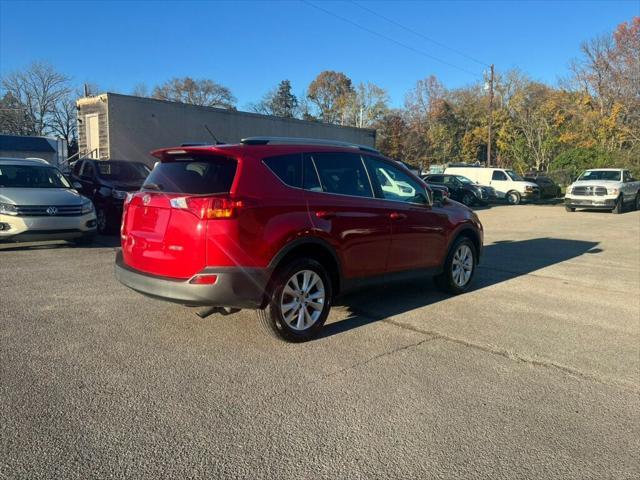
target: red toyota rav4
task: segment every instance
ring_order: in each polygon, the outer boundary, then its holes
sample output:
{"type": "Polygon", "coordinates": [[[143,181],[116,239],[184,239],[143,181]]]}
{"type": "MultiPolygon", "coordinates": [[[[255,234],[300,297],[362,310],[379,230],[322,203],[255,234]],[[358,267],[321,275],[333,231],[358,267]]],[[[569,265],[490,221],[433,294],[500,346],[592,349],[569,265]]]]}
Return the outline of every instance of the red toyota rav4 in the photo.
{"type": "Polygon", "coordinates": [[[386,158],[372,148],[327,141],[254,137],[239,144],[162,149],[152,153],[159,160],[140,191],[127,197],[121,233],[122,248],[116,258],[116,276],[123,284],[143,294],[187,305],[261,309],[261,315],[280,336],[293,342],[309,339],[320,330],[337,295],[352,289],[383,281],[435,274],[438,285],[453,294],[462,293],[469,287],[483,246],[483,229],[477,217],[469,208],[452,201],[434,202],[427,186],[400,163],[386,158]]]}

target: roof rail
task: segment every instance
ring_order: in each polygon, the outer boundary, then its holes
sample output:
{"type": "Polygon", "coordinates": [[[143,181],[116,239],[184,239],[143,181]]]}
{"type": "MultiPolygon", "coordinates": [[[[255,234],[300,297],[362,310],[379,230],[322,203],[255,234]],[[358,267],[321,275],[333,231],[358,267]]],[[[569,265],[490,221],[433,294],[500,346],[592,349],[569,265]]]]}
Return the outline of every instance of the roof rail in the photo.
{"type": "Polygon", "coordinates": [[[297,145],[313,145],[336,146],[353,148],[374,153],[380,153],[376,148],[353,143],[341,141],[324,139],[301,138],[295,137],[278,137],[256,136],[241,139],[241,144],[248,145],[286,144],[297,145]]]}

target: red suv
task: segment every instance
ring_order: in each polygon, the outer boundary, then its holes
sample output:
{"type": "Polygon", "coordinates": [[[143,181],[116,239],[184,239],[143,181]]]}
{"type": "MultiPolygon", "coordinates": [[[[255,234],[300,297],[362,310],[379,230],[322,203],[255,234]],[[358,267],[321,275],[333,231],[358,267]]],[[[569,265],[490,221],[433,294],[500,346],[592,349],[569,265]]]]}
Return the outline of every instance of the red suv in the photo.
{"type": "Polygon", "coordinates": [[[428,186],[400,163],[386,158],[372,148],[338,142],[252,137],[236,145],[182,147],[158,150],[151,154],[160,159],[139,192],[127,195],[121,233],[122,248],[116,258],[116,275],[121,283],[143,294],[187,305],[261,309],[261,315],[282,338],[298,342],[313,337],[323,325],[336,296],[352,289],[384,281],[435,274],[438,285],[453,294],[462,293],[469,287],[483,246],[483,229],[477,217],[469,208],[449,200],[434,202],[428,186]]]}

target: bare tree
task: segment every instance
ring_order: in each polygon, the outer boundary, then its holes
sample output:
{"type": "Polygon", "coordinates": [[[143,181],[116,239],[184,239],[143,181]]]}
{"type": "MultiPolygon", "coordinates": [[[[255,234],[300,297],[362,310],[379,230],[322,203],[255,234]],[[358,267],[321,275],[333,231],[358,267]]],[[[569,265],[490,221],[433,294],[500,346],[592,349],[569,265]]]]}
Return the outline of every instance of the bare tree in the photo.
{"type": "Polygon", "coordinates": [[[163,84],[155,87],[152,94],[153,98],[195,105],[217,107],[231,109],[235,108],[236,99],[228,88],[214,81],[206,79],[200,80],[195,80],[189,77],[171,79],[163,84]]]}
{"type": "Polygon", "coordinates": [[[10,95],[24,111],[25,131],[35,135],[45,135],[51,132],[51,119],[60,101],[71,93],[70,78],[56,71],[53,66],[47,63],[36,62],[32,64],[25,70],[11,73],[2,79],[2,87],[5,93],[10,95]]]}
{"type": "Polygon", "coordinates": [[[71,145],[75,144],[77,137],[77,111],[76,107],[75,96],[69,94],[60,99],[51,115],[50,124],[51,131],[58,136],[63,138],[67,141],[67,145],[71,145]]]}
{"type": "Polygon", "coordinates": [[[135,85],[131,92],[131,95],[139,97],[149,97],[149,91],[148,87],[146,83],[139,83],[135,85]]]}

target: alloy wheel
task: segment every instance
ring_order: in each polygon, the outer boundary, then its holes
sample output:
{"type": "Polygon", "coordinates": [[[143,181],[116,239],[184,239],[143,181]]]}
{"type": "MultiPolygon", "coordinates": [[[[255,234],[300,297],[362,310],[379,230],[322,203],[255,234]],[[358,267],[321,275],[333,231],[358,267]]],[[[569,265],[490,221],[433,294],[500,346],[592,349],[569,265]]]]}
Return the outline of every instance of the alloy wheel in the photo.
{"type": "Polygon", "coordinates": [[[325,305],[325,287],[320,275],[311,270],[302,270],[292,275],[285,285],[280,300],[280,308],[284,322],[292,329],[296,331],[301,331],[306,330],[312,326],[317,322],[321,315],[325,305]]]}
{"type": "Polygon", "coordinates": [[[473,272],[474,264],[473,253],[471,249],[468,245],[463,244],[455,252],[452,263],[452,279],[458,287],[464,287],[469,281],[473,272]]]}

